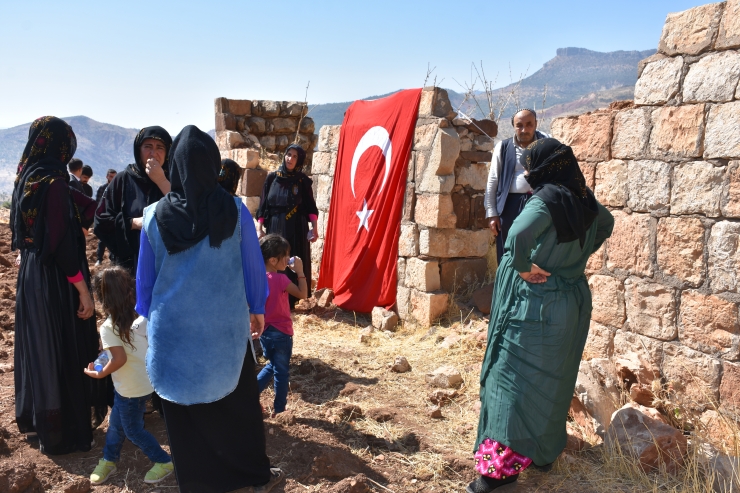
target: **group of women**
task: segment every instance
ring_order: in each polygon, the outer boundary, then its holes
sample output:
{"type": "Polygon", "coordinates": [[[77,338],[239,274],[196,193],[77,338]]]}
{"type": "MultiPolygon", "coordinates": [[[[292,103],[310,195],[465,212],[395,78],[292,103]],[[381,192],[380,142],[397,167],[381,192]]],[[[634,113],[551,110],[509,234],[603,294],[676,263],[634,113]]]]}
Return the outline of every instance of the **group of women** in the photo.
{"type": "MultiPolygon", "coordinates": [[[[113,180],[99,205],[69,187],[65,166],[74,154],[77,142],[72,128],[59,118],[45,117],[34,121],[18,169],[11,214],[13,248],[21,251],[16,303],[16,414],[19,431],[38,438],[42,452],[56,454],[90,450],[92,443],[91,409],[100,420],[105,414],[110,381],[85,378],[82,369],[97,356],[98,343],[83,232],[94,221],[95,231],[121,264],[137,275],[137,311],[149,319],[148,373],[162,405],[178,482],[182,491],[226,491],[273,482],[278,475],[268,460],[254,362],[248,349],[251,337],[263,331],[266,282],[255,228],[248,211],[235,194],[240,170],[234,161],[222,160],[213,138],[189,125],[173,140],[162,127],[144,127],[134,141],[135,162],[113,180]],[[213,268],[237,264],[243,269],[213,268]]],[[[584,274],[586,262],[611,234],[613,219],[588,188],[571,149],[554,139],[538,139],[523,153],[522,161],[534,194],[512,226],[496,277],[487,348],[481,374],[481,411],[475,453],[478,478],[467,487],[469,493],[486,493],[515,480],[530,465],[547,468],[563,450],[566,441],[565,422],[589,325],[592,298],[584,274]]],[[[310,262],[310,243],[316,239],[316,208],[309,179],[302,171],[306,151],[295,145],[288,148],[281,168],[267,177],[258,213],[259,229],[282,234],[291,244],[291,251],[310,262]]]]}
{"type": "MultiPolygon", "coordinates": [[[[94,232],[109,248],[116,261],[137,276],[137,311],[149,318],[147,370],[160,402],[181,492],[222,492],[250,486],[262,492],[282,476],[271,466],[265,451],[265,439],[254,362],[248,349],[252,338],[262,332],[267,279],[253,220],[239,198],[234,196],[240,169],[233,161],[222,160],[214,139],[193,126],[185,127],[174,140],[161,126],[141,129],[134,142],[134,162],[112,180],[99,204],[70,187],[66,165],[76,151],[76,137],[71,127],[61,119],[45,116],[32,123],[27,144],[18,167],[11,212],[12,246],[21,252],[16,301],[15,376],[17,425],[47,455],[90,450],[93,445],[93,424],[104,419],[112,388],[110,379],[88,379],[81,370],[97,357],[99,346],[83,230],[94,224],[94,232]],[[228,267],[241,264],[241,271],[228,267]]],[[[300,172],[306,152],[294,145],[281,169],[269,177],[260,209],[268,231],[282,233],[310,260],[308,224],[316,221],[310,179],[300,172]],[[301,234],[284,230],[292,226],[301,234]]]]}

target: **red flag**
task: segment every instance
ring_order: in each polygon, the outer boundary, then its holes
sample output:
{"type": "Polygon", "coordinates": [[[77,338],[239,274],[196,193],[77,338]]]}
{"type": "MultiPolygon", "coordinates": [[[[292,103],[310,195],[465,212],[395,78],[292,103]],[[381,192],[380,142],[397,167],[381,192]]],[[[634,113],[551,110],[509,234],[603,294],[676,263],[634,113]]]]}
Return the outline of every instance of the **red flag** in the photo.
{"type": "Polygon", "coordinates": [[[334,303],[345,309],[369,313],[376,306],[392,307],[396,298],[398,246],[408,164],[422,89],[412,89],[398,92],[388,97],[371,101],[356,101],[347,110],[342,124],[318,286],[332,288],[335,294],[334,303]]]}

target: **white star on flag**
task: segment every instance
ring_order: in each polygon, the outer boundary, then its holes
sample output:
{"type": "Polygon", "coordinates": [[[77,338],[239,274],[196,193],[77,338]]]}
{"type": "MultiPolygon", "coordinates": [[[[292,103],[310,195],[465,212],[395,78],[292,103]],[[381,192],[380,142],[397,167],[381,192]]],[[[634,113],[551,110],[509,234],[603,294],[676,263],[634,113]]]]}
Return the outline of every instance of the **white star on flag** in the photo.
{"type": "Polygon", "coordinates": [[[360,218],[360,223],[357,231],[359,232],[363,225],[369,233],[368,221],[369,217],[375,210],[368,210],[366,198],[365,200],[364,198],[363,209],[364,210],[356,212],[356,215],[360,218]]]}

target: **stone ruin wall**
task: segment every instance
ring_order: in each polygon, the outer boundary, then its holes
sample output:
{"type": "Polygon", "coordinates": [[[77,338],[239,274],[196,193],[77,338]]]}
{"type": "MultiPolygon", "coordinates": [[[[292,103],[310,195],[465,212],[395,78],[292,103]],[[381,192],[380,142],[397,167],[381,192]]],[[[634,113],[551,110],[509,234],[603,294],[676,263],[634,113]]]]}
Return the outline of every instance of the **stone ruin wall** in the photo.
{"type": "MultiPolygon", "coordinates": [[[[450,293],[484,281],[488,271],[487,255],[491,236],[487,228],[483,198],[493,142],[482,133],[495,137],[498,130],[494,121],[475,121],[476,125],[457,119],[445,90],[433,86],[423,89],[409,162],[399,246],[397,310],[400,318],[428,326],[448,309],[450,293]]],[[[317,278],[329,210],[341,125],[322,127],[319,134],[318,150],[314,155],[312,171],[319,215],[319,239],[312,251],[314,269],[317,278]]]]}
{"type": "Polygon", "coordinates": [[[309,175],[318,136],[314,133],[315,127],[313,120],[306,116],[308,111],[307,104],[303,102],[287,101],[256,101],[221,98],[215,99],[215,121],[216,141],[221,153],[222,159],[229,158],[238,163],[242,170],[241,178],[237,188],[237,195],[241,196],[253,216],[258,208],[262,188],[268,172],[277,168],[282,160],[282,154],[291,143],[296,142],[307,152],[304,170],[309,175]]]}
{"type": "MultiPolygon", "coordinates": [[[[701,6],[667,17],[657,54],[641,62],[634,102],[613,103],[609,109],[574,117],[553,120],[552,135],[573,147],[584,173],[598,200],[611,210],[616,220],[613,235],[588,263],[587,272],[593,295],[593,315],[584,360],[595,362],[613,361],[637,353],[649,376],[654,371],[685,406],[701,414],[702,422],[710,421],[717,408],[738,417],[740,396],[740,327],[738,317],[740,293],[740,67],[740,0],[701,6]]],[[[633,401],[651,405],[650,379],[626,383],[633,401]]]]}

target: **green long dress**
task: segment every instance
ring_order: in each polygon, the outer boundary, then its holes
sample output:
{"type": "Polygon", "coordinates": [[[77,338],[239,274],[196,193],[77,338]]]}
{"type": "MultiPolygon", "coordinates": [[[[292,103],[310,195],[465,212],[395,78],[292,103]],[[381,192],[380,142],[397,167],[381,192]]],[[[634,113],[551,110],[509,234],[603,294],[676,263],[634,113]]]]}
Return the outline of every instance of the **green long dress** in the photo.
{"type": "Polygon", "coordinates": [[[506,251],[497,272],[486,353],[481,372],[481,410],[475,451],[486,438],[497,441],[532,459],[536,465],[545,465],[553,462],[564,449],[566,442],[566,420],[589,327],[592,305],[591,295],[584,272],[588,258],[611,235],[614,219],[609,211],[598,203],[598,216],[588,231],[583,249],[578,240],[559,245],[548,207],[535,195],[528,202],[511,227],[506,244],[506,251]],[[529,272],[533,263],[552,274],[547,281],[540,284],[527,283],[519,276],[519,272],[529,272]]]}

